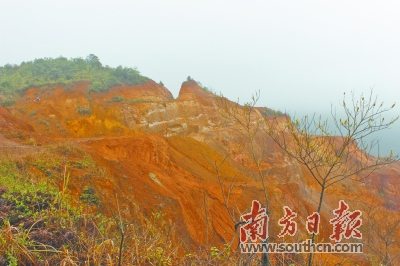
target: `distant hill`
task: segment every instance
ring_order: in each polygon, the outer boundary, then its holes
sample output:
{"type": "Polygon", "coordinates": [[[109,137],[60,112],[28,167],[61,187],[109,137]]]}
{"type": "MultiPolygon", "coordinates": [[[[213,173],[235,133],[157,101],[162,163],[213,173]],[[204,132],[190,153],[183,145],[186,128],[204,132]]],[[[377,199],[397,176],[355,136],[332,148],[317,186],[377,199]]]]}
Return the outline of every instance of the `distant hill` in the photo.
{"type": "Polygon", "coordinates": [[[103,66],[98,57],[90,53],[85,59],[79,58],[74,58],[68,59],[64,57],[37,59],[27,62],[23,62],[19,65],[15,65],[7,64],[0,68],[0,92],[3,96],[0,101],[3,106],[8,106],[14,103],[12,96],[25,90],[32,87],[50,87],[55,85],[68,86],[78,81],[87,81],[91,83],[89,90],[100,92],[106,91],[111,87],[119,85],[127,85],[131,86],[145,83],[149,79],[141,75],[137,69],[118,66],[116,69],[108,66],[103,66]]]}

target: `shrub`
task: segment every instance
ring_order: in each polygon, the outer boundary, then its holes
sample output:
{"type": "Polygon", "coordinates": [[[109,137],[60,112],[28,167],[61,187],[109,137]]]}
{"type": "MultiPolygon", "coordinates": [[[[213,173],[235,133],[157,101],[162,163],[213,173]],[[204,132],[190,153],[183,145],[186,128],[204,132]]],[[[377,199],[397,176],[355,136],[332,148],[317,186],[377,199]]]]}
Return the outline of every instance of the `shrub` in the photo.
{"type": "Polygon", "coordinates": [[[132,99],[127,101],[128,104],[138,103],[147,102],[151,102],[149,100],[137,99],[132,99]]]}
{"type": "Polygon", "coordinates": [[[213,93],[213,89],[210,87],[203,86],[201,82],[195,80],[189,76],[188,76],[186,81],[189,82],[187,81],[192,81],[196,82],[199,87],[203,90],[209,93],[213,93]]]}
{"type": "Polygon", "coordinates": [[[90,187],[85,186],[81,195],[80,196],[80,200],[87,204],[93,204],[101,206],[102,205],[95,193],[94,189],[90,187]]]}
{"type": "Polygon", "coordinates": [[[264,116],[268,117],[272,117],[276,116],[279,117],[285,115],[280,111],[276,111],[272,109],[267,109],[266,107],[266,110],[261,112],[264,116]]]}
{"type": "Polygon", "coordinates": [[[92,113],[92,111],[89,105],[86,105],[82,106],[78,105],[78,113],[83,116],[87,116],[85,115],[90,116],[92,113]]]}
{"type": "Polygon", "coordinates": [[[27,144],[31,146],[36,146],[36,142],[35,139],[33,139],[32,137],[28,139],[27,144]]]}
{"type": "Polygon", "coordinates": [[[46,127],[50,126],[50,123],[48,121],[44,120],[40,120],[39,123],[40,124],[42,124],[46,126],[46,127]]]}
{"type": "Polygon", "coordinates": [[[3,100],[0,105],[3,107],[7,107],[12,105],[16,103],[16,102],[15,100],[11,98],[6,98],[8,99],[3,100]]]}
{"type": "Polygon", "coordinates": [[[111,100],[108,101],[111,102],[125,102],[125,98],[124,97],[119,95],[115,95],[111,100]]]}

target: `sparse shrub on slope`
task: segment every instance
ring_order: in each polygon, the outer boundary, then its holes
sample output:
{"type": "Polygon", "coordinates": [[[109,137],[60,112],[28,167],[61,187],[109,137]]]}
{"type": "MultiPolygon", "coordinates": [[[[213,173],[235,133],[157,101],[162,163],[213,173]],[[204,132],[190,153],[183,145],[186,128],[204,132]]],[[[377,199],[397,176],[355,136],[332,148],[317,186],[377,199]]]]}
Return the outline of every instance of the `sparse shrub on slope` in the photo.
{"type": "Polygon", "coordinates": [[[92,113],[92,109],[91,111],[90,105],[86,105],[82,106],[78,105],[77,107],[78,109],[78,113],[83,116],[90,116],[92,113]]]}
{"type": "Polygon", "coordinates": [[[203,90],[209,93],[214,93],[213,89],[211,87],[207,87],[203,85],[202,84],[200,81],[197,81],[192,78],[189,75],[186,80],[186,82],[190,82],[191,81],[196,82],[199,87],[203,90]]]}
{"type": "MultiPolygon", "coordinates": [[[[127,221],[120,216],[118,221],[108,218],[95,207],[103,205],[93,188],[85,186],[78,199],[74,199],[69,188],[73,185],[70,180],[77,180],[77,176],[72,178],[66,170],[79,165],[79,169],[84,169],[87,176],[97,169],[97,165],[86,155],[80,150],[65,144],[48,148],[44,154],[40,154],[34,158],[29,156],[23,160],[18,160],[5,156],[0,158],[0,265],[87,265],[116,265],[120,260],[125,265],[142,264],[146,262],[153,262],[159,265],[171,265],[172,260],[176,253],[176,249],[171,248],[170,233],[170,226],[165,223],[162,216],[146,218],[139,213],[139,208],[133,209],[135,220],[127,221]],[[56,174],[44,179],[29,170],[33,167],[45,172],[57,171],[64,173],[61,177],[56,174]],[[124,225],[125,244],[120,248],[121,238],[117,231],[118,225],[124,225]],[[58,159],[50,160],[46,155],[50,157],[57,155],[73,156],[62,160],[58,159]],[[57,181],[62,183],[59,190],[57,181]]],[[[103,207],[112,208],[109,203],[103,207]]]]}
{"type": "Polygon", "coordinates": [[[44,152],[21,159],[16,159],[0,155],[0,266],[5,265],[158,265],[162,266],[179,265],[258,265],[258,257],[250,258],[246,255],[231,250],[231,243],[192,250],[178,240],[174,225],[166,218],[166,214],[161,210],[155,210],[148,216],[144,215],[141,207],[132,202],[130,209],[117,203],[130,200],[117,195],[106,200],[101,198],[97,188],[82,181],[76,174],[69,176],[73,171],[83,173],[85,181],[90,180],[90,176],[101,176],[101,170],[89,155],[72,144],[66,143],[44,147],[44,152]],[[73,192],[75,186],[82,189],[76,196],[73,192]],[[131,214],[129,220],[125,217],[127,213],[131,214]],[[108,209],[111,215],[105,215],[108,209]],[[33,167],[38,171],[32,171],[33,167]]]}

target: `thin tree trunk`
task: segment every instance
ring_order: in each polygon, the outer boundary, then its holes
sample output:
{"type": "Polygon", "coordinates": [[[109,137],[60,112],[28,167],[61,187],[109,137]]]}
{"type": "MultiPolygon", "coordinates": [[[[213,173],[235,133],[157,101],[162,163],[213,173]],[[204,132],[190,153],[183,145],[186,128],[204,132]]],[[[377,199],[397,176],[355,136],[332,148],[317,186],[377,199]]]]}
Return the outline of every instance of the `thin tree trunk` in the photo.
{"type": "MultiPolygon", "coordinates": [[[[268,253],[262,253],[262,266],[269,266],[271,265],[270,262],[268,253]]],[[[267,242],[264,243],[267,244],[267,242]]]]}
{"type": "MultiPolygon", "coordinates": [[[[322,205],[324,196],[325,188],[326,190],[325,181],[322,185],[322,187],[320,197],[318,208],[317,211],[319,215],[322,208],[322,205]]],[[[308,263],[308,266],[312,266],[313,262],[313,253],[311,249],[310,252],[308,263]]],[[[312,236],[312,246],[315,242],[315,233],[313,233],[312,236]]]]}

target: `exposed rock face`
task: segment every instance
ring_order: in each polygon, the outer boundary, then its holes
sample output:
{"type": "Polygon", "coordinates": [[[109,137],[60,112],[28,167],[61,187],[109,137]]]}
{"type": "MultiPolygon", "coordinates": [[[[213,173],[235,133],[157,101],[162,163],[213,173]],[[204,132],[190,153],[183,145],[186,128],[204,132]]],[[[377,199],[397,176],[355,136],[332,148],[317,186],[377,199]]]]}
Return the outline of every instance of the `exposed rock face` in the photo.
{"type": "MultiPolygon", "coordinates": [[[[92,154],[97,163],[108,169],[110,178],[107,182],[101,180],[93,181],[105,200],[111,197],[115,191],[128,201],[135,201],[148,211],[163,210],[178,227],[179,235],[187,244],[205,244],[208,227],[209,242],[219,244],[234,239],[234,223],[229,216],[224,204],[224,199],[229,191],[228,205],[244,213],[248,211],[253,199],[264,200],[263,186],[255,172],[256,167],[248,148],[248,141],[238,123],[224,116],[213,95],[203,90],[194,82],[184,82],[178,97],[175,101],[167,89],[152,81],[143,85],[114,87],[107,93],[88,93],[88,83],[79,83],[68,90],[58,87],[51,91],[42,91],[37,88],[30,88],[24,97],[11,109],[20,128],[32,130],[57,138],[81,138],[80,145],[92,154]],[[228,157],[218,170],[225,193],[223,197],[215,168],[228,157]],[[40,94],[41,101],[25,101],[26,97],[34,98],[40,94]]],[[[264,132],[265,126],[261,125],[257,135],[255,151],[263,161],[261,165],[271,203],[271,234],[275,239],[281,228],[277,222],[283,215],[283,206],[288,206],[297,212],[299,228],[304,234],[306,217],[316,210],[319,198],[320,188],[307,171],[272,142],[264,132]]],[[[373,203],[382,205],[392,216],[399,217],[400,207],[400,196],[397,189],[399,184],[400,164],[392,164],[389,169],[380,170],[361,183],[348,179],[328,189],[322,213],[323,231],[320,238],[328,239],[331,232],[329,225],[333,210],[337,208],[339,200],[344,199],[354,209],[373,203]]],[[[10,113],[0,108],[0,121],[11,122],[10,113]]],[[[252,121],[263,121],[262,109],[254,109],[252,121]]]]}

